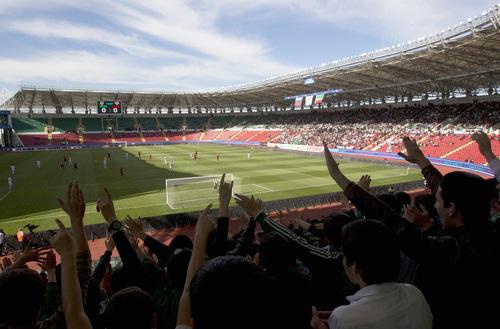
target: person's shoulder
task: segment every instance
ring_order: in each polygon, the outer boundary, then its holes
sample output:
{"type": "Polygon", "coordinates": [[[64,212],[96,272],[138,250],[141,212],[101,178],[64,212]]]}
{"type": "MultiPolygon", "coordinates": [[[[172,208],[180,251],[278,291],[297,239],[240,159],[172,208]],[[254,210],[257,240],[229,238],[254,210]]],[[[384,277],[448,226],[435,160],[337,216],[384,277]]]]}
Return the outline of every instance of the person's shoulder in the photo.
{"type": "Polygon", "coordinates": [[[329,321],[330,324],[335,323],[335,327],[345,328],[350,326],[354,323],[358,323],[360,319],[359,313],[360,314],[359,310],[351,305],[342,305],[335,308],[330,316],[329,321]]]}
{"type": "Polygon", "coordinates": [[[426,303],[425,297],[424,297],[422,292],[415,286],[411,284],[405,283],[396,283],[397,288],[399,289],[402,295],[405,295],[405,299],[409,300],[413,300],[426,303]]]}

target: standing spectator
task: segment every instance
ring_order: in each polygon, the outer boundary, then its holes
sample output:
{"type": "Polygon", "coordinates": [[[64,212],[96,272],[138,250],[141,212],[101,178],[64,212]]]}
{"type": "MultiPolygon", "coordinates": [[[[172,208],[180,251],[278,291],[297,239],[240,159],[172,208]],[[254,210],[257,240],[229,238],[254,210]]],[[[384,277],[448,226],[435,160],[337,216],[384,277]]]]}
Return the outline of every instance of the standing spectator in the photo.
{"type": "Polygon", "coordinates": [[[331,176],[349,198],[367,217],[381,220],[397,236],[401,250],[418,264],[415,283],[427,299],[434,315],[434,328],[463,328],[482,327],[495,328],[500,325],[500,321],[496,314],[496,305],[488,302],[489,296],[496,295],[500,292],[498,260],[500,256],[500,248],[498,235],[489,224],[490,208],[487,185],[484,179],[476,175],[463,172],[451,172],[443,177],[424,155],[414,140],[404,137],[403,141],[407,154],[399,153],[404,159],[418,165],[436,197],[436,209],[441,219],[443,232],[439,237],[430,235],[420,228],[409,222],[372,194],[368,193],[352,182],[340,171],[339,166],[325,145],[324,151],[328,169],[331,176]]]}
{"type": "Polygon", "coordinates": [[[5,242],[5,234],[3,230],[4,229],[0,229],[0,256],[2,256],[4,252],[5,242]]]}
{"type": "Polygon", "coordinates": [[[24,249],[25,245],[24,233],[23,228],[20,227],[17,232],[17,240],[20,245],[21,245],[21,249],[24,249]]]}
{"type": "MultiPolygon", "coordinates": [[[[342,233],[342,246],[345,272],[351,282],[358,285],[361,289],[353,295],[346,297],[351,304],[338,307],[333,311],[329,319],[329,329],[345,328],[432,328],[432,316],[429,306],[421,292],[411,284],[399,284],[394,282],[399,274],[400,253],[396,238],[382,223],[371,220],[357,220],[345,226],[342,233]]],[[[314,328],[324,328],[314,316],[312,322],[314,328]]]]}

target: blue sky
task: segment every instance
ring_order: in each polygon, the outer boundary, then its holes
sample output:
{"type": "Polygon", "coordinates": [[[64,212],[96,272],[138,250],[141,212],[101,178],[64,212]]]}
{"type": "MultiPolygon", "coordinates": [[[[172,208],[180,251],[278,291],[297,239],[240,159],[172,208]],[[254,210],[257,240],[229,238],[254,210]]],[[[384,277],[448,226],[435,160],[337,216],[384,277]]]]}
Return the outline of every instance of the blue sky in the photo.
{"type": "Polygon", "coordinates": [[[286,73],[325,62],[406,41],[439,31],[495,6],[495,1],[431,0],[408,1],[404,0],[329,0],[120,0],[0,0],[0,39],[3,47],[0,53],[0,97],[17,89],[20,84],[42,87],[141,90],[190,91],[250,82],[286,73]]]}

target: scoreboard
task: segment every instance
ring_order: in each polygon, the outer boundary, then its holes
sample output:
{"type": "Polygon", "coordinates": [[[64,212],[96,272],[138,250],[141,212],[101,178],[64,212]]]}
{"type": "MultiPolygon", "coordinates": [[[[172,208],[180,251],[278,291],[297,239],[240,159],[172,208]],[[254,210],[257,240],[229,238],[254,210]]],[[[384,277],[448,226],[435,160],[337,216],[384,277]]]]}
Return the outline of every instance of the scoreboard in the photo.
{"type": "Polygon", "coordinates": [[[10,112],[8,111],[0,111],[0,128],[5,128],[3,129],[11,128],[10,117],[10,112]]]}
{"type": "Polygon", "coordinates": [[[97,101],[97,109],[99,114],[122,114],[122,108],[121,101],[117,100],[113,101],[97,101]]]}

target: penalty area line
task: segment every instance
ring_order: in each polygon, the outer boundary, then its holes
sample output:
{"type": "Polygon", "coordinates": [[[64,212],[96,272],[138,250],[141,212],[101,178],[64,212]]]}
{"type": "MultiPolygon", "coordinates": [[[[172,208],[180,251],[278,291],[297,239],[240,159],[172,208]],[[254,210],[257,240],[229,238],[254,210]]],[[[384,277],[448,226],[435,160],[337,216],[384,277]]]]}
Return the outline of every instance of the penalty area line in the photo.
{"type": "Polygon", "coordinates": [[[1,197],[0,200],[1,202],[8,194],[12,193],[10,191],[8,192],[1,197]]]}

